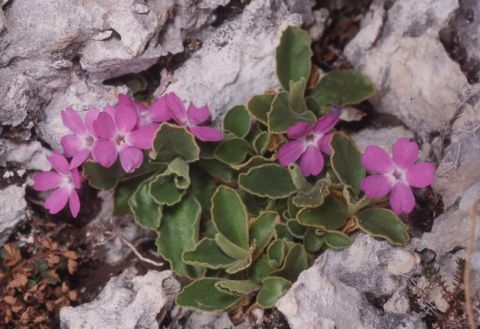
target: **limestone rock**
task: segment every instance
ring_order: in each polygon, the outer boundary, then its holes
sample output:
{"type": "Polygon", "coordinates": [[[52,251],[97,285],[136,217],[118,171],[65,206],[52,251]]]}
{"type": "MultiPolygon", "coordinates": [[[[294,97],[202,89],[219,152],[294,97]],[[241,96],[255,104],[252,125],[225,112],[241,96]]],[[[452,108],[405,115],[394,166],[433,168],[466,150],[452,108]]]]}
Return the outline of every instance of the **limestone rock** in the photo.
{"type": "Polygon", "coordinates": [[[376,110],[397,116],[410,128],[426,138],[431,132],[442,129],[447,121],[453,117],[458,106],[472,94],[474,87],[469,84],[458,63],[451,59],[439,39],[439,31],[448,24],[449,19],[455,12],[459,5],[457,0],[414,0],[396,1],[389,9],[386,1],[373,1],[368,13],[362,22],[361,30],[347,46],[344,53],[354,66],[368,76],[375,82],[378,92],[377,97],[373,99],[376,110]]]}
{"type": "Polygon", "coordinates": [[[137,328],[154,329],[159,328],[157,319],[161,319],[173,302],[180,288],[180,284],[173,278],[171,270],[160,272],[151,270],[143,276],[134,276],[126,271],[122,275],[112,278],[94,301],[75,307],[65,307],[60,310],[60,328],[65,329],[119,329],[133,329],[137,328]]]}
{"type": "Polygon", "coordinates": [[[24,198],[25,196],[25,186],[10,185],[10,186],[0,190],[0,245],[3,245],[14,227],[21,221],[25,218],[25,214],[26,202],[24,198]]]}
{"type": "Polygon", "coordinates": [[[302,273],[289,291],[277,303],[277,307],[286,317],[292,329],[346,329],[353,328],[366,329],[421,328],[425,327],[418,315],[400,311],[408,308],[403,301],[406,297],[404,289],[407,280],[404,274],[410,273],[418,263],[418,257],[414,255],[412,245],[405,248],[395,248],[386,242],[377,240],[365,234],[357,235],[351,247],[340,251],[330,250],[319,256],[313,265],[302,273]],[[375,300],[385,300],[381,303],[376,303],[375,300]],[[384,298],[392,300],[387,302],[384,298]]]}
{"type": "MultiPolygon", "coordinates": [[[[195,52],[187,62],[174,72],[174,81],[166,90],[176,92],[184,101],[193,102],[198,105],[207,104],[215,117],[219,116],[235,105],[247,103],[250,97],[255,94],[264,92],[268,88],[277,88],[279,84],[275,71],[275,49],[282,31],[288,25],[301,25],[301,15],[291,13],[286,3],[282,0],[269,1],[265,0],[254,0],[247,5],[241,15],[225,23],[216,29],[204,30],[202,36],[203,44],[201,49],[195,52]]],[[[164,90],[158,89],[155,94],[160,95],[164,90]]]]}

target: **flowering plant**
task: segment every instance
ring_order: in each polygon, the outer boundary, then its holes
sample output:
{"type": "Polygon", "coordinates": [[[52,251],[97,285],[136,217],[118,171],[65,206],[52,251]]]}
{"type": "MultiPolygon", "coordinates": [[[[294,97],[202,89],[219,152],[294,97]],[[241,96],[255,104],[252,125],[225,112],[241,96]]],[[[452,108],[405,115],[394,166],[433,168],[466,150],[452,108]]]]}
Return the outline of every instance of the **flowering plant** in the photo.
{"type": "Polygon", "coordinates": [[[77,168],[82,167],[83,176],[97,189],[114,189],[115,216],[131,215],[140,226],[157,232],[156,244],[158,251],[176,273],[194,281],[178,295],[177,303],[183,306],[210,311],[228,309],[253,296],[258,306],[272,308],[314,256],[328,248],[346,248],[352,243],[349,235],[359,230],[401,246],[409,241],[407,227],[397,215],[413,210],[415,201],[410,186],[422,188],[432,184],[435,167],[425,162],[416,163],[419,151],[416,143],[402,138],[393,147],[392,158],[379,146],[369,146],[362,155],[347,134],[334,131],[343,106],[359,103],[374,94],[374,86],[366,77],[354,71],[333,71],[317,82],[312,72],[310,41],[306,33],[295,27],[287,27],[277,49],[277,71],[282,90],[253,96],[246,106],[236,106],[225,114],[221,130],[207,124],[210,114],[207,106],[200,107],[190,104],[187,110],[179,97],[172,93],[165,94],[147,107],[121,94],[117,105],[88,111],[84,121],[74,110],[68,109],[62,113],[62,119],[72,134],[63,137],[64,156],[55,153],[49,158],[55,171],[36,174],[34,188],[40,191],[55,189],[44,205],[53,214],[60,211],[68,202],[73,216],[77,215],[80,207],[77,192],[82,179],[77,168]],[[383,207],[389,192],[392,211],[383,207]],[[366,169],[373,175],[366,176],[366,169]]]}

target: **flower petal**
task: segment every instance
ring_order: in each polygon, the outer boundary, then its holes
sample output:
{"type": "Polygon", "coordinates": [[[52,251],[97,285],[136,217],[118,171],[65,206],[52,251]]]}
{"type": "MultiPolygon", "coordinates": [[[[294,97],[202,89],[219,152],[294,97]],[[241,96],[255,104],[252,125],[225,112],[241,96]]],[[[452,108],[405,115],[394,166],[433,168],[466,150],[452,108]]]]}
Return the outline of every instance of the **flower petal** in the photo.
{"type": "Polygon", "coordinates": [[[131,173],[141,165],[143,161],[143,152],[137,148],[129,146],[127,146],[121,150],[119,156],[121,165],[124,171],[128,173],[131,173]]]}
{"type": "Polygon", "coordinates": [[[168,109],[167,104],[166,96],[162,96],[156,100],[153,104],[151,104],[148,114],[151,120],[151,122],[154,122],[159,123],[169,121],[171,118],[171,116],[168,109]]]}
{"type": "Polygon", "coordinates": [[[310,123],[302,121],[301,121],[292,125],[292,126],[288,128],[287,132],[287,136],[292,139],[299,139],[304,137],[310,133],[313,129],[314,125],[310,123]]]}
{"type": "Polygon", "coordinates": [[[76,189],[80,189],[82,184],[83,178],[78,169],[76,168],[75,168],[71,170],[71,174],[72,180],[76,189]]]}
{"type": "Polygon", "coordinates": [[[406,169],[413,165],[417,159],[419,154],[419,150],[418,146],[415,142],[410,140],[407,138],[399,138],[394,144],[392,148],[392,153],[393,161],[400,167],[406,169]]]}
{"type": "Polygon", "coordinates": [[[109,114],[105,112],[100,112],[102,113],[99,113],[97,118],[93,123],[93,124],[94,131],[97,137],[108,139],[113,138],[116,134],[116,128],[115,123],[113,119],[109,114]]]}
{"type": "Polygon", "coordinates": [[[278,151],[277,154],[279,162],[282,166],[287,166],[293,163],[299,159],[301,155],[305,152],[306,148],[305,144],[303,140],[293,140],[281,146],[278,151]]]}
{"type": "Polygon", "coordinates": [[[92,136],[94,136],[96,135],[94,130],[93,123],[98,117],[100,110],[96,108],[91,108],[87,113],[85,117],[85,122],[86,132],[92,136]]]}
{"type": "Polygon", "coordinates": [[[68,162],[64,156],[58,153],[54,152],[47,157],[47,159],[55,170],[60,173],[64,174],[68,174],[69,172],[69,166],[68,162]]]}
{"type": "Polygon", "coordinates": [[[123,107],[131,108],[135,108],[135,104],[136,102],[127,95],[122,93],[118,95],[118,102],[116,106],[115,106],[116,108],[123,107]]]}
{"type": "Polygon", "coordinates": [[[134,128],[136,124],[138,119],[136,111],[133,108],[129,107],[121,107],[116,110],[115,115],[115,120],[117,128],[118,131],[122,133],[126,133],[130,131],[134,128]]]}
{"type": "Polygon", "coordinates": [[[63,183],[64,179],[65,178],[61,175],[54,171],[51,171],[47,172],[42,172],[36,173],[33,177],[34,184],[31,186],[37,191],[46,191],[57,188],[58,187],[63,183]]]}
{"type": "Polygon", "coordinates": [[[76,190],[73,189],[70,193],[69,200],[69,206],[71,213],[74,218],[76,218],[79,212],[80,208],[80,201],[77,193],[76,190]]]}
{"type": "Polygon", "coordinates": [[[116,109],[116,107],[110,105],[106,105],[103,110],[103,112],[104,112],[110,115],[112,119],[115,117],[116,109]]]}
{"type": "Polygon", "coordinates": [[[384,149],[375,145],[371,145],[366,148],[364,152],[361,156],[361,161],[364,167],[369,171],[374,174],[381,174],[389,172],[393,169],[393,164],[389,156],[384,149]]]}
{"type": "Polygon", "coordinates": [[[332,153],[331,147],[330,145],[332,140],[333,134],[334,133],[329,133],[325,135],[318,141],[318,146],[323,153],[327,155],[331,155],[332,153]]]}
{"type": "Polygon", "coordinates": [[[363,191],[368,198],[376,199],[385,197],[392,188],[392,184],[391,180],[387,177],[383,175],[372,175],[364,178],[360,185],[361,190],[363,191]]]}
{"type": "Polygon", "coordinates": [[[68,201],[70,192],[70,188],[66,187],[63,187],[56,190],[49,196],[45,202],[44,206],[48,210],[50,214],[55,214],[57,213],[64,208],[68,201]]]}
{"type": "Polygon", "coordinates": [[[188,119],[191,124],[197,125],[204,122],[208,120],[210,116],[210,113],[208,107],[206,105],[202,107],[196,107],[192,102],[189,106],[187,113],[188,119]]]}
{"type": "Polygon", "coordinates": [[[117,157],[117,151],[115,143],[109,140],[98,140],[93,146],[91,152],[92,158],[103,166],[108,168],[112,166],[115,162],[117,157]]]}
{"type": "Polygon", "coordinates": [[[84,144],[83,140],[79,136],[72,134],[68,134],[70,135],[66,135],[61,138],[61,144],[63,148],[65,156],[70,157],[74,156],[79,150],[83,148],[84,144]]]}
{"type": "Polygon", "coordinates": [[[75,110],[71,108],[67,108],[66,110],[62,111],[61,112],[62,121],[70,130],[72,132],[75,134],[82,134],[85,130],[84,122],[83,121],[79,114],[75,110]]]}
{"type": "Polygon", "coordinates": [[[332,130],[337,123],[338,123],[340,115],[340,111],[333,111],[329,113],[320,117],[315,125],[314,130],[317,133],[326,133],[332,130]]]}
{"type": "Polygon", "coordinates": [[[410,187],[403,183],[399,182],[393,186],[392,191],[390,195],[390,204],[394,212],[398,214],[404,213],[408,213],[412,211],[415,205],[415,200],[414,196],[410,187]]]}
{"type": "Polygon", "coordinates": [[[151,126],[146,126],[135,130],[129,133],[125,136],[125,140],[128,144],[141,149],[151,149],[152,147],[153,139],[157,130],[157,126],[153,126],[149,125],[151,126]]]}
{"type": "Polygon", "coordinates": [[[174,93],[167,93],[165,96],[168,110],[171,116],[175,121],[178,124],[183,125],[186,123],[187,119],[187,114],[184,106],[183,103],[179,97],[174,93]]]}
{"type": "Polygon", "coordinates": [[[90,152],[89,148],[84,148],[80,150],[73,156],[73,157],[70,163],[70,168],[76,168],[83,164],[88,158],[90,154],[90,152]]]}
{"type": "Polygon", "coordinates": [[[415,164],[406,170],[406,178],[408,182],[411,186],[419,188],[424,188],[434,183],[435,177],[435,168],[433,164],[426,162],[422,162],[415,164]]]}
{"type": "Polygon", "coordinates": [[[206,126],[190,126],[188,128],[193,135],[198,139],[201,141],[206,142],[215,142],[222,141],[223,139],[223,133],[221,130],[214,128],[206,126]]]}
{"type": "Polygon", "coordinates": [[[300,168],[304,176],[316,175],[320,174],[324,167],[324,160],[323,156],[318,148],[314,146],[309,146],[305,152],[302,156],[300,160],[300,168]]]}

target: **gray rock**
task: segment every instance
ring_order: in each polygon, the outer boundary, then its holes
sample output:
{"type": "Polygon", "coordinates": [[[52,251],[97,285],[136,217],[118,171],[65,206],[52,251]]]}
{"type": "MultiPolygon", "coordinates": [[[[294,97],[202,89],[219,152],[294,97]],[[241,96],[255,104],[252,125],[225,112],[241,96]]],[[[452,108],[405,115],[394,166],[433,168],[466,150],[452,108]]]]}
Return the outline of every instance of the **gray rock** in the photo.
{"type": "Polygon", "coordinates": [[[427,138],[430,132],[442,129],[447,121],[453,117],[458,106],[472,94],[474,87],[470,85],[457,63],[451,59],[439,39],[439,32],[448,22],[459,6],[458,0],[413,0],[397,1],[388,9],[387,1],[375,0],[362,22],[360,33],[347,45],[344,53],[354,66],[372,79],[376,85],[379,94],[373,99],[376,110],[398,116],[409,128],[427,138]]]}
{"type": "Polygon", "coordinates": [[[65,307],[60,310],[60,328],[65,329],[119,329],[134,329],[138,328],[153,329],[159,328],[159,323],[173,302],[180,289],[180,284],[173,278],[171,270],[160,272],[151,270],[145,276],[135,276],[127,270],[122,275],[112,278],[96,299],[92,302],[75,307],[65,307]]]}
{"type": "Polygon", "coordinates": [[[47,171],[51,169],[51,166],[45,157],[51,152],[46,149],[37,141],[21,144],[17,144],[7,140],[0,140],[2,151],[0,151],[0,167],[6,167],[9,163],[21,169],[32,170],[47,171]]]}
{"type": "Polygon", "coordinates": [[[419,262],[419,258],[411,245],[406,248],[395,248],[386,242],[377,240],[365,234],[357,235],[351,247],[340,251],[329,250],[317,258],[313,266],[301,273],[297,281],[287,293],[278,301],[276,306],[286,317],[292,329],[348,329],[353,328],[366,329],[421,328],[425,327],[419,316],[412,313],[401,311],[409,309],[405,304],[406,295],[404,289],[407,282],[406,275],[411,273],[419,262]],[[376,298],[380,300],[388,298],[387,302],[375,303],[376,298]]]}
{"type": "Polygon", "coordinates": [[[401,126],[395,126],[397,127],[379,128],[380,129],[368,128],[364,129],[351,135],[359,149],[363,151],[367,146],[372,145],[378,145],[386,149],[386,150],[390,150],[395,141],[402,137],[413,138],[414,136],[413,132],[401,126]]]}
{"type": "Polygon", "coordinates": [[[237,326],[233,325],[226,312],[206,312],[189,310],[181,307],[175,306],[171,313],[171,317],[175,320],[170,323],[166,329],[223,329],[227,328],[244,329],[251,328],[251,324],[248,320],[237,326]]]}
{"type": "Polygon", "coordinates": [[[25,199],[25,186],[10,185],[0,191],[0,246],[3,245],[14,228],[18,223],[25,219],[25,209],[27,205],[25,199]]]}
{"type": "Polygon", "coordinates": [[[328,10],[325,8],[321,8],[321,9],[313,11],[314,23],[308,28],[308,32],[310,36],[313,41],[317,41],[322,37],[327,26],[328,26],[329,14],[328,10]]]}
{"type": "MultiPolygon", "coordinates": [[[[174,81],[166,90],[175,92],[185,101],[190,101],[199,105],[208,104],[214,118],[220,115],[233,106],[240,104],[245,104],[252,95],[260,93],[269,88],[275,88],[279,86],[275,71],[275,50],[281,33],[287,25],[301,25],[301,16],[297,14],[292,14],[283,0],[253,0],[246,6],[242,14],[214,30],[210,29],[202,32],[203,45],[183,66],[176,70],[173,77],[174,81]]],[[[157,89],[156,96],[162,94],[164,89],[157,89]]]]}

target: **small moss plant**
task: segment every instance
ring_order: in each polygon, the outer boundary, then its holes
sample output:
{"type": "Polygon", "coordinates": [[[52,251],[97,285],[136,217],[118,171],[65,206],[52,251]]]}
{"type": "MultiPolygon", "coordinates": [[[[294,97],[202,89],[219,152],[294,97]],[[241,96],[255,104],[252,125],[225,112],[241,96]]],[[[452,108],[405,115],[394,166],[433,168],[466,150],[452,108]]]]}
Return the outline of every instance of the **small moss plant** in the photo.
{"type": "Polygon", "coordinates": [[[210,116],[208,108],[191,105],[186,109],[179,97],[172,93],[162,96],[148,107],[121,94],[115,106],[89,110],[84,120],[71,108],[62,113],[63,122],[73,133],[62,138],[64,155],[53,153],[49,158],[54,170],[34,176],[34,188],[40,191],[55,189],[44,205],[54,215],[68,204],[75,218],[81,206],[76,191],[84,178],[97,189],[115,189],[115,216],[131,214],[138,225],[157,232],[156,244],[158,251],[176,273],[192,280],[177,297],[178,305],[209,311],[230,309],[256,296],[256,304],[264,308],[272,308],[316,255],[328,248],[338,249],[348,247],[352,242],[349,235],[358,230],[400,246],[409,241],[407,227],[397,215],[412,211],[415,201],[411,187],[424,188],[433,182],[435,168],[429,163],[416,163],[419,151],[415,143],[403,138],[395,143],[391,157],[379,146],[369,146],[362,155],[348,135],[334,130],[343,106],[359,103],[374,94],[374,87],[368,78],[352,70],[331,72],[318,81],[312,81],[311,41],[305,32],[295,27],[288,27],[283,34],[276,52],[278,77],[283,89],[252,97],[246,106],[239,105],[227,112],[223,119],[223,131],[206,125],[210,116]],[[393,211],[383,207],[388,197],[393,211]]]}

